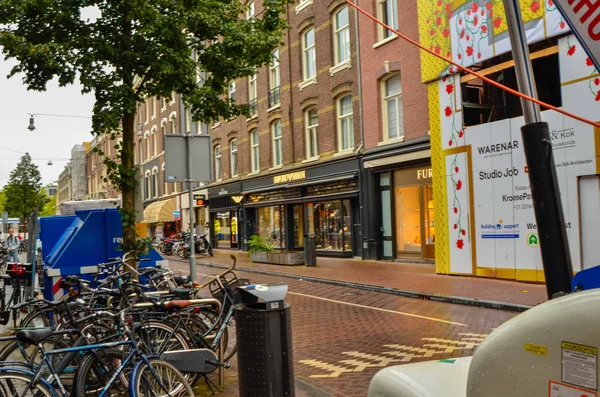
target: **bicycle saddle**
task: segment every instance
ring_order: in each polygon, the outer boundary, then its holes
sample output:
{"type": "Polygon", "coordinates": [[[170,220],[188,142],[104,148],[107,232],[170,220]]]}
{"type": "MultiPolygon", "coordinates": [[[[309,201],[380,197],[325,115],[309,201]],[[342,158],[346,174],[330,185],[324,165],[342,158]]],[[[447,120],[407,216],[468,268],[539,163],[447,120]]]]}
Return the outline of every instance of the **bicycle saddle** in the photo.
{"type": "Polygon", "coordinates": [[[42,328],[44,329],[18,331],[16,334],[16,337],[19,341],[31,344],[37,344],[46,339],[53,334],[52,328],[42,328]]]}
{"type": "Polygon", "coordinates": [[[175,283],[179,286],[190,283],[189,282],[189,276],[175,276],[174,279],[175,283]]]}
{"type": "Polygon", "coordinates": [[[178,298],[186,300],[190,298],[191,290],[192,289],[186,288],[170,288],[170,293],[174,295],[178,298]]]}
{"type": "Polygon", "coordinates": [[[11,280],[11,276],[10,276],[6,274],[0,274],[0,280],[6,281],[11,280]]]}

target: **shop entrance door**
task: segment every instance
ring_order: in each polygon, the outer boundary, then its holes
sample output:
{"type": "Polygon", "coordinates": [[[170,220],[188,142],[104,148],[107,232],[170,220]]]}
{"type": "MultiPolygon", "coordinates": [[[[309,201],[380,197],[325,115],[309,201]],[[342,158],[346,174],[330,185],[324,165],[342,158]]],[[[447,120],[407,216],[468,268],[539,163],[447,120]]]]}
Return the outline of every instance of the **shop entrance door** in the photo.
{"type": "Polygon", "coordinates": [[[396,254],[397,258],[416,259],[435,259],[435,244],[433,196],[432,185],[418,185],[416,186],[408,186],[395,188],[394,192],[395,212],[395,220],[396,254]]]}

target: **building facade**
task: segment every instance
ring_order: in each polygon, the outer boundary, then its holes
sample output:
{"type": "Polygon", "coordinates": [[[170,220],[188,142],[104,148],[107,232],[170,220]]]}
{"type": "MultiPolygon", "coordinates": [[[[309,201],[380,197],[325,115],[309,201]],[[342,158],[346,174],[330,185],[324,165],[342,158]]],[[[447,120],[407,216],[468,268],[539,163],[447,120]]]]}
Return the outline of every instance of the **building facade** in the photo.
{"type": "Polygon", "coordinates": [[[138,104],[135,126],[137,135],[134,145],[134,163],[139,169],[140,174],[139,193],[143,207],[143,221],[148,227],[149,235],[158,238],[179,230],[173,212],[180,208],[178,198],[181,193],[181,183],[166,183],[164,155],[164,135],[169,134],[181,134],[182,130],[179,95],[174,94],[169,98],[147,98],[145,102],[138,104]]]}
{"type": "MultiPolygon", "coordinates": [[[[435,260],[435,237],[433,215],[433,191],[431,174],[427,88],[420,80],[421,67],[418,49],[389,30],[375,24],[372,20],[361,14],[359,18],[360,74],[364,136],[364,150],[361,161],[363,172],[363,212],[365,255],[366,259],[405,260],[435,260]]],[[[360,5],[370,11],[388,25],[401,31],[411,37],[418,37],[418,26],[413,22],[418,19],[417,1],[401,2],[394,0],[368,0],[360,5]]]]}
{"type": "Polygon", "coordinates": [[[60,208],[60,204],[64,202],[73,201],[72,198],[71,170],[70,163],[68,163],[60,174],[58,179],[57,186],[57,215],[60,208]]]}
{"type": "Polygon", "coordinates": [[[112,140],[110,135],[98,135],[91,142],[90,148],[87,152],[86,158],[87,172],[86,177],[87,193],[86,200],[107,199],[120,198],[120,195],[116,187],[112,185],[110,181],[106,180],[108,175],[108,168],[104,163],[105,158],[113,159],[118,162],[117,156],[117,150],[114,146],[121,141],[121,137],[117,135],[116,139],[112,140]]]}
{"type": "MultiPolygon", "coordinates": [[[[259,69],[255,75],[231,83],[229,95],[238,101],[252,104],[251,118],[239,117],[234,120],[211,125],[214,181],[209,187],[211,232],[213,244],[218,248],[246,249],[248,239],[255,234],[263,237],[276,249],[303,250],[305,234],[315,235],[317,251],[320,255],[362,256],[359,202],[359,164],[357,151],[363,144],[359,126],[359,97],[355,12],[343,1],[333,1],[326,7],[320,7],[309,0],[287,6],[289,28],[281,46],[274,52],[271,64],[259,69]]],[[[259,1],[249,5],[249,17],[262,11],[259,1]]]]}
{"type": "Polygon", "coordinates": [[[90,142],[85,142],[82,144],[76,145],[72,148],[70,165],[71,169],[71,181],[72,201],[80,201],[85,199],[88,190],[87,175],[87,162],[86,155],[90,148],[90,142]]]}

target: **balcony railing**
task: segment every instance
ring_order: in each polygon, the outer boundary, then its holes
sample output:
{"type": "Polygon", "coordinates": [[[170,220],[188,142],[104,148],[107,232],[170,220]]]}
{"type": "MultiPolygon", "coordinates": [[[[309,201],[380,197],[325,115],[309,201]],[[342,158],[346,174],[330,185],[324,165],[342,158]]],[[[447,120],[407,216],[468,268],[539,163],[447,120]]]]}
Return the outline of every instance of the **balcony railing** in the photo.
{"type": "Polygon", "coordinates": [[[271,108],[279,104],[280,104],[280,88],[279,86],[272,89],[268,92],[268,100],[269,108],[271,108]]]}
{"type": "Polygon", "coordinates": [[[257,99],[252,99],[254,100],[249,101],[250,112],[250,116],[253,117],[257,115],[257,99]]]}

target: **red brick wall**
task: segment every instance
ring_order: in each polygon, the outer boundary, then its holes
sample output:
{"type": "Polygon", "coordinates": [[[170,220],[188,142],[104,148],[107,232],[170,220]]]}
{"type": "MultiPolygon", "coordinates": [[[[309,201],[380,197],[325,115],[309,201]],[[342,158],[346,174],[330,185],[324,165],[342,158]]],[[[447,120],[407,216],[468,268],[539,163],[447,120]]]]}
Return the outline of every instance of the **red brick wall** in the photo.
{"type": "MultiPolygon", "coordinates": [[[[385,62],[389,62],[390,72],[399,71],[402,79],[402,97],[404,117],[404,129],[405,141],[426,136],[429,129],[427,87],[421,83],[420,61],[419,52],[415,47],[399,37],[377,48],[372,47],[379,41],[377,24],[360,13],[359,18],[361,57],[363,108],[365,135],[365,148],[377,147],[379,142],[383,141],[382,120],[381,79],[385,77],[385,62]]],[[[414,39],[418,39],[417,10],[417,4],[416,0],[406,1],[398,0],[399,15],[398,24],[400,32],[414,39]]],[[[376,0],[363,0],[358,4],[370,13],[376,15],[376,0]]]]}

